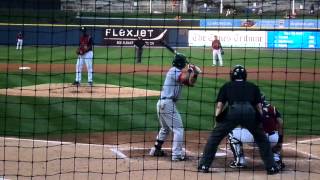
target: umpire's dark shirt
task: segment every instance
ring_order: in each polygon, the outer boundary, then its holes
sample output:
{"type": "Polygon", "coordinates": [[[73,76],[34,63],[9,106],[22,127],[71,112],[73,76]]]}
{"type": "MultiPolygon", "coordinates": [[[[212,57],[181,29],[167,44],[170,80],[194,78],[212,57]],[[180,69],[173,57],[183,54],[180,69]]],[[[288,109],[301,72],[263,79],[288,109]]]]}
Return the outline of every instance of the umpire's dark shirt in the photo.
{"type": "Polygon", "coordinates": [[[217,98],[217,102],[222,102],[224,105],[227,101],[231,106],[234,102],[249,102],[255,107],[260,101],[261,103],[261,98],[260,91],[258,87],[252,83],[245,81],[232,81],[225,84],[221,87],[217,98]]]}
{"type": "Polygon", "coordinates": [[[139,41],[139,39],[135,41],[134,42],[134,46],[135,44],[138,48],[142,48],[145,44],[145,41],[141,39],[139,41]]]}

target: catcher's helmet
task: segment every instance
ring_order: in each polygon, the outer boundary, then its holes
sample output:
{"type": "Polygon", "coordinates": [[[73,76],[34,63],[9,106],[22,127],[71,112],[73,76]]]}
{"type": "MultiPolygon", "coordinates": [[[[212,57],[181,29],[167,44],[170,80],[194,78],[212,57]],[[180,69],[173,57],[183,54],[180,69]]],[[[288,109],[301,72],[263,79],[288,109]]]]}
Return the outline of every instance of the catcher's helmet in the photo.
{"type": "Polygon", "coordinates": [[[245,68],[241,65],[236,65],[232,71],[231,70],[230,77],[232,81],[239,80],[243,80],[245,81],[247,77],[247,73],[245,68]]]}
{"type": "Polygon", "coordinates": [[[188,62],[186,59],[186,57],[182,54],[176,54],[173,59],[172,64],[174,66],[178,68],[179,69],[183,69],[186,65],[188,62]]]}

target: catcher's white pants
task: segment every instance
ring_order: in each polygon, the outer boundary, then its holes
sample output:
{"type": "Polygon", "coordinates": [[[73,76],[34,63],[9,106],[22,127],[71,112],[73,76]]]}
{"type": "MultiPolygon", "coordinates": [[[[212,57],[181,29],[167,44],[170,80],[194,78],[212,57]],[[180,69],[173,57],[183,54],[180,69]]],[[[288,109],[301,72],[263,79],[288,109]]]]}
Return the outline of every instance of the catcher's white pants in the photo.
{"type": "Polygon", "coordinates": [[[215,67],[217,60],[218,57],[218,64],[219,66],[223,66],[223,61],[221,53],[221,52],[220,48],[219,50],[214,49],[212,50],[213,58],[213,64],[215,67]]]}
{"type": "Polygon", "coordinates": [[[174,157],[185,156],[185,152],[183,151],[184,137],[184,130],[182,120],[180,115],[176,108],[176,104],[170,99],[166,99],[162,100],[157,101],[157,112],[161,128],[157,136],[157,140],[165,141],[171,130],[173,133],[172,152],[172,156],[174,157]]]}
{"type": "Polygon", "coordinates": [[[18,39],[17,42],[16,49],[19,50],[17,49],[22,49],[23,41],[23,39],[18,39]]]}
{"type": "Polygon", "coordinates": [[[76,69],[76,77],[75,81],[80,82],[81,82],[81,75],[84,62],[85,62],[87,68],[88,78],[88,82],[92,82],[93,80],[93,53],[92,51],[88,51],[88,52],[82,55],[79,55],[77,60],[76,69]]]}
{"type": "MultiPolygon", "coordinates": [[[[250,145],[254,146],[255,144],[254,138],[250,132],[245,128],[234,128],[236,129],[232,130],[232,137],[242,142],[243,143],[248,143],[250,145]]],[[[277,144],[279,137],[279,135],[277,131],[274,134],[270,135],[267,132],[266,135],[268,140],[269,140],[271,147],[273,147],[277,144]]],[[[280,155],[276,153],[274,153],[274,160],[276,161],[280,160],[280,155]]]]}

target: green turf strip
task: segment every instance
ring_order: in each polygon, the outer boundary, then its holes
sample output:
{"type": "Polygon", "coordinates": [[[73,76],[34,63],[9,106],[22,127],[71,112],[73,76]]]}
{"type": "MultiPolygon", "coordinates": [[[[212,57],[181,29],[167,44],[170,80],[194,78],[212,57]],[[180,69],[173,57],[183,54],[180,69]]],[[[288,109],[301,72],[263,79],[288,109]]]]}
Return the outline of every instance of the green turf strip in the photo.
{"type": "MultiPolygon", "coordinates": [[[[156,104],[158,97],[152,97],[117,99],[93,99],[26,97],[17,97],[0,95],[0,135],[21,136],[25,137],[34,136],[57,135],[71,133],[80,133],[114,131],[131,131],[136,130],[140,131],[157,130],[159,126],[156,114],[156,104]]],[[[253,81],[258,84],[271,102],[277,106],[283,115],[286,133],[293,134],[320,134],[320,117],[318,111],[320,108],[320,85],[317,83],[303,82],[265,81],[253,81]]],[[[214,111],[215,100],[219,89],[225,80],[209,78],[199,78],[197,86],[192,88],[185,87],[181,99],[178,103],[178,107],[187,130],[211,130],[214,124],[212,116],[214,111]]],[[[30,74],[0,73],[0,88],[15,87],[47,83],[69,83],[73,81],[74,74],[60,74],[52,76],[44,73],[30,74]]],[[[160,90],[164,77],[152,75],[147,76],[127,74],[96,74],[94,83],[110,84],[143,88],[154,90],[160,90]]]]}

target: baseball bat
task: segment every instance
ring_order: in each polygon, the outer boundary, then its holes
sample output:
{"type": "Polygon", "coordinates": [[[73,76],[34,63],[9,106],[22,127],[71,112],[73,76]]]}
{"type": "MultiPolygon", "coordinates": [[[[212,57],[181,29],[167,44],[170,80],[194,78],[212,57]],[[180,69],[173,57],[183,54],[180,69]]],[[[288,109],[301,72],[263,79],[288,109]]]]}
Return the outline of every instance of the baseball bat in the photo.
{"type": "Polygon", "coordinates": [[[162,40],[159,42],[171,52],[174,54],[177,54],[177,51],[173,49],[173,48],[164,41],[162,40]]]}
{"type": "MultiPolygon", "coordinates": [[[[162,40],[159,42],[171,52],[176,55],[180,53],[178,52],[174,49],[168,44],[163,40],[162,40]]],[[[186,60],[187,64],[191,64],[189,63],[191,62],[187,61],[186,60]]]]}

